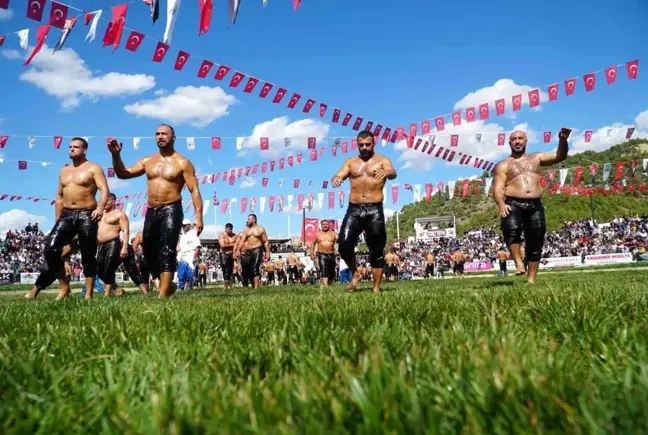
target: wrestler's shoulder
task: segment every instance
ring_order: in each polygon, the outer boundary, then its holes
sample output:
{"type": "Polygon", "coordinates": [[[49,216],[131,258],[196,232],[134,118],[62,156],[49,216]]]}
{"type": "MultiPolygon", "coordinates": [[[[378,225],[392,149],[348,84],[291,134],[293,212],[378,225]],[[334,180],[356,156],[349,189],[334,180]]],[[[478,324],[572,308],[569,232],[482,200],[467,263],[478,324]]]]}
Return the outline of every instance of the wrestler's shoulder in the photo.
{"type": "Polygon", "coordinates": [[[174,160],[182,167],[185,168],[192,167],[193,165],[190,159],[187,157],[177,152],[175,152],[173,156],[174,160]]]}

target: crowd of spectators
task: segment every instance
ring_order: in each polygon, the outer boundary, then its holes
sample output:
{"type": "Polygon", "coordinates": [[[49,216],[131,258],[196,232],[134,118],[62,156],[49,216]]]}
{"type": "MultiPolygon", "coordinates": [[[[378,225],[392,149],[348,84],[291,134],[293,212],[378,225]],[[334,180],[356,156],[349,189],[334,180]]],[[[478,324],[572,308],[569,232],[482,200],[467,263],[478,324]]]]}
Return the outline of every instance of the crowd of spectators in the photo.
{"type": "MultiPolygon", "coordinates": [[[[559,231],[547,233],[543,253],[543,258],[631,252],[636,259],[646,256],[646,243],[648,239],[648,217],[618,217],[607,223],[598,225],[590,219],[566,222],[559,231]]],[[[426,255],[433,252],[439,266],[449,269],[452,263],[451,256],[458,249],[463,253],[466,262],[489,261],[494,264],[497,252],[505,247],[499,227],[474,229],[457,238],[444,238],[431,242],[403,242],[389,245],[398,256],[400,261],[399,267],[400,277],[406,279],[425,276],[426,255]]],[[[43,249],[46,235],[41,231],[37,224],[29,224],[22,230],[9,230],[1,241],[0,258],[0,273],[12,275],[12,282],[18,282],[20,273],[37,272],[43,263],[43,249]]],[[[217,249],[209,246],[203,246],[197,261],[204,263],[215,278],[222,276],[217,249]]],[[[307,254],[307,246],[293,246],[289,242],[272,246],[272,252],[285,254],[292,252],[307,254]]],[[[306,260],[303,266],[303,282],[313,282],[316,272],[312,263],[306,260]]],[[[69,258],[74,281],[82,271],[79,252],[69,258]]],[[[367,277],[369,277],[368,259],[365,254],[358,253],[358,263],[367,268],[367,277]]],[[[342,262],[338,269],[347,267],[342,262]]],[[[120,265],[118,272],[123,272],[120,265]]]]}

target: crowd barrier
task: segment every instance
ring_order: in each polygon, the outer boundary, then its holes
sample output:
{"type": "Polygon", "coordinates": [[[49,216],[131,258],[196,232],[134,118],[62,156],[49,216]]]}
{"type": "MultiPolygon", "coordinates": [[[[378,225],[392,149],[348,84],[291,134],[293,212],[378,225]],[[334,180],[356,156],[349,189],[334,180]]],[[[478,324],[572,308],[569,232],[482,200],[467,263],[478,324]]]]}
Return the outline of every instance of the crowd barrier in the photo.
{"type": "MultiPolygon", "coordinates": [[[[605,254],[582,256],[542,258],[540,261],[539,269],[545,269],[572,267],[578,267],[599,266],[621,264],[635,262],[631,253],[613,253],[611,254],[605,254]]],[[[466,263],[463,270],[467,273],[494,271],[499,271],[499,262],[492,263],[488,260],[466,263]]],[[[511,260],[507,260],[507,270],[515,270],[515,263],[511,260]]]]}

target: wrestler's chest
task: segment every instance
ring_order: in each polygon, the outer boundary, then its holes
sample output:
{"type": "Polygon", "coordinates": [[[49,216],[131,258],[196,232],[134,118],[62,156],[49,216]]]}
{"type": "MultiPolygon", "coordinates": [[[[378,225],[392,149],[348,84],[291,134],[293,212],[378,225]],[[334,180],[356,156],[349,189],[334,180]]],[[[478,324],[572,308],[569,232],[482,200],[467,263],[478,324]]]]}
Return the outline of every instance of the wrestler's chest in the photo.
{"type": "Polygon", "coordinates": [[[523,175],[537,174],[539,169],[538,165],[536,162],[529,160],[524,160],[510,164],[508,168],[507,175],[510,178],[514,178],[523,175]]]}
{"type": "Polygon", "coordinates": [[[91,173],[85,171],[83,172],[77,172],[72,170],[68,170],[61,174],[61,183],[64,187],[73,184],[87,187],[92,185],[94,183],[94,179],[91,173]]]}
{"type": "Polygon", "coordinates": [[[173,162],[160,161],[147,164],[145,168],[148,179],[161,178],[171,181],[178,179],[182,175],[182,170],[179,165],[173,162]]]}

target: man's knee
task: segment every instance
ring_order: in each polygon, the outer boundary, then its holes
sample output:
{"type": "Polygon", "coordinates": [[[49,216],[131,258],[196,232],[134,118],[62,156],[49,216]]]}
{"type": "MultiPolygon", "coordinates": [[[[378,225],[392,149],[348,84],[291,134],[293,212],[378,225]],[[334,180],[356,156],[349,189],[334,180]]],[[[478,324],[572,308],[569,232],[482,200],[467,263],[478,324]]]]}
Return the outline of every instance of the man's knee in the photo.
{"type": "Polygon", "coordinates": [[[159,268],[161,273],[166,272],[175,272],[178,266],[177,261],[177,254],[175,250],[168,247],[164,247],[160,252],[159,264],[159,268]]]}
{"type": "Polygon", "coordinates": [[[385,264],[384,255],[384,249],[370,249],[369,254],[369,260],[371,268],[383,268],[385,264]]]}
{"type": "Polygon", "coordinates": [[[339,242],[338,246],[338,250],[340,254],[343,258],[346,256],[354,255],[355,251],[355,244],[352,242],[348,240],[343,240],[339,242]]]}

